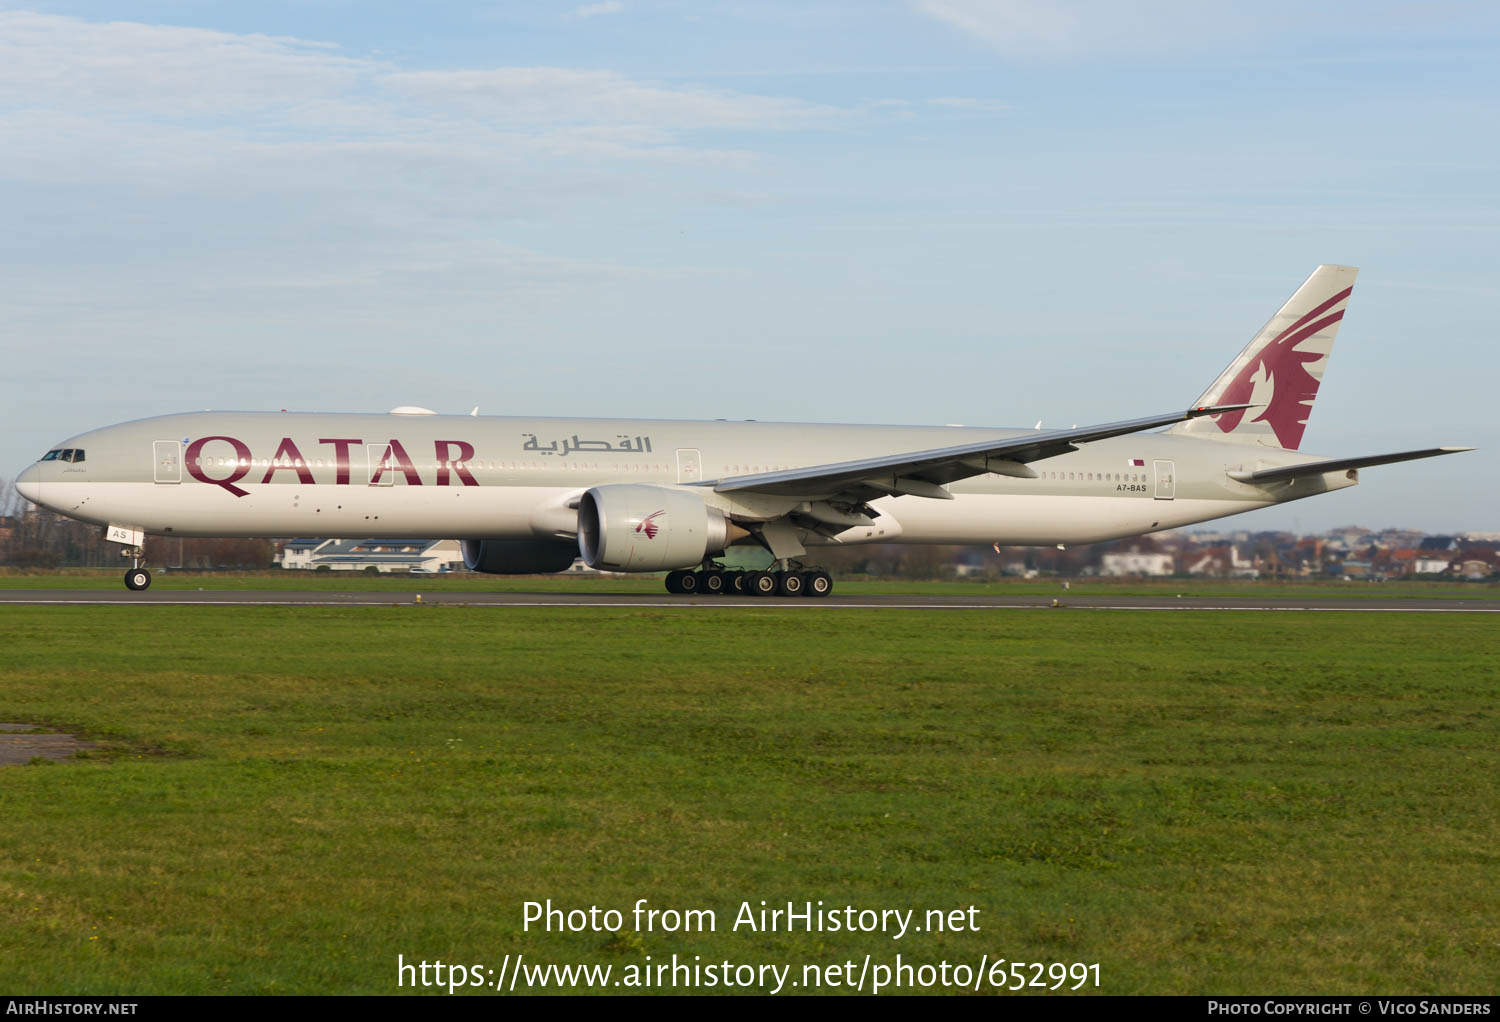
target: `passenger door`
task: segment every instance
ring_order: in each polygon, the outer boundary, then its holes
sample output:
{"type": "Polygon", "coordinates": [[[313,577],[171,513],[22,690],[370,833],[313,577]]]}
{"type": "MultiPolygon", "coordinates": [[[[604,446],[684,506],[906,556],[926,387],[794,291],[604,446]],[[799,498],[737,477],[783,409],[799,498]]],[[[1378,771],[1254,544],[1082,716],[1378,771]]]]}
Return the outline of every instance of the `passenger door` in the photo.
{"type": "Polygon", "coordinates": [[[1171,500],[1175,498],[1175,469],[1174,462],[1169,460],[1157,460],[1153,462],[1155,478],[1155,488],[1154,497],[1158,500],[1171,500]]]}
{"type": "Polygon", "coordinates": [[[175,440],[158,440],[153,442],[154,481],[159,484],[176,484],[181,482],[182,459],[180,442],[175,440]]]}
{"type": "Polygon", "coordinates": [[[368,471],[367,481],[373,486],[392,486],[397,469],[392,457],[392,446],[388,444],[367,444],[368,471]]]}

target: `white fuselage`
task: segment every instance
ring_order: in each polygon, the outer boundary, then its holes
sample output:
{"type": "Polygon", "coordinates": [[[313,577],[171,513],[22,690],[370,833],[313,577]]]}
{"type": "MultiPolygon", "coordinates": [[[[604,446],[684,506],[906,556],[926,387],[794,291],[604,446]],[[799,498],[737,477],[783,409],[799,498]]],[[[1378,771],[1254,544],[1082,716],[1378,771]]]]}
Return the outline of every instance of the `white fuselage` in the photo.
{"type": "MultiPolygon", "coordinates": [[[[141,420],[80,434],[59,446],[84,453],[80,460],[38,462],[17,481],[26,497],[83,521],[180,536],[556,539],[576,531],[576,501],[584,490],[617,482],[688,488],[740,520],[769,520],[786,512],[786,501],[720,494],[709,484],[718,479],[1018,435],[1026,430],[652,420],[552,419],[501,417],[203,412],[141,420]]],[[[897,542],[1019,545],[1092,542],[1187,525],[1351,485],[1353,474],[1331,473],[1266,487],[1235,482],[1225,471],[1317,460],[1295,451],[1154,433],[1116,437],[1030,464],[1034,478],[986,474],[952,483],[952,501],[905,495],[870,502],[880,517],[830,538],[812,534],[807,543],[897,542]]]]}

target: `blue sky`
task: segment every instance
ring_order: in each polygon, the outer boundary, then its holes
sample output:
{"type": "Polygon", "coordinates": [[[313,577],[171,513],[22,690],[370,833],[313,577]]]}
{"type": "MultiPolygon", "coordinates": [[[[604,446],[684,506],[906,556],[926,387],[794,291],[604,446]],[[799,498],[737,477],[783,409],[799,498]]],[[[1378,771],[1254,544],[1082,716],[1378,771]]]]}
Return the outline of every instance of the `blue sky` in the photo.
{"type": "Polygon", "coordinates": [[[447,411],[1014,425],[1107,422],[1189,403],[1318,262],[1363,267],[1303,448],[1341,456],[1447,443],[1481,445],[1479,453],[1367,471],[1359,488],[1238,519],[1245,527],[1317,529],[1344,523],[1500,531],[1496,300],[1500,14],[1492,3],[1334,4],[1055,0],[917,0],[881,3],[183,3],[0,3],[0,334],[6,359],[0,473],[12,475],[59,437],[106,423],[198,407],[378,410],[412,402],[447,411]]]}

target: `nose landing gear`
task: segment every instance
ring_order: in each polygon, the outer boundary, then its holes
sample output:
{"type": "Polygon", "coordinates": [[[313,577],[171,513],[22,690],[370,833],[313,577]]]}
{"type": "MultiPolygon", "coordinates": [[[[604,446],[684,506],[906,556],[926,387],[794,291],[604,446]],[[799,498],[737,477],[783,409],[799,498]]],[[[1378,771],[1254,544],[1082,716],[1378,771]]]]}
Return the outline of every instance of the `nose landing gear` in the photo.
{"type": "Polygon", "coordinates": [[[132,568],[127,571],[124,576],[125,587],[133,591],[143,591],[151,585],[151,574],[144,566],[143,550],[139,547],[134,547],[122,552],[122,556],[129,556],[132,560],[132,568]]]}

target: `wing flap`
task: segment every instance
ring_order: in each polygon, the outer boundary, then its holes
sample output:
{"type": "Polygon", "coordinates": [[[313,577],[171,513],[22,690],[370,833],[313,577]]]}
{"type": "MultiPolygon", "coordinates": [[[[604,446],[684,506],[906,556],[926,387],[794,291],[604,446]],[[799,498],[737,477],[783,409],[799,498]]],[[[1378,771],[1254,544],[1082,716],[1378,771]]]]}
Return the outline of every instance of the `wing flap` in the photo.
{"type": "Polygon", "coordinates": [[[1248,483],[1262,483],[1280,481],[1344,470],[1422,459],[1473,450],[1471,447],[1441,447],[1370,456],[1318,461],[1255,471],[1229,471],[1227,475],[1238,481],[1248,483]]]}

